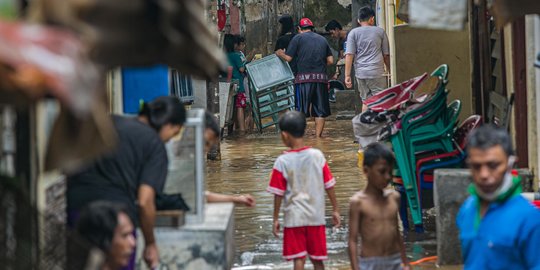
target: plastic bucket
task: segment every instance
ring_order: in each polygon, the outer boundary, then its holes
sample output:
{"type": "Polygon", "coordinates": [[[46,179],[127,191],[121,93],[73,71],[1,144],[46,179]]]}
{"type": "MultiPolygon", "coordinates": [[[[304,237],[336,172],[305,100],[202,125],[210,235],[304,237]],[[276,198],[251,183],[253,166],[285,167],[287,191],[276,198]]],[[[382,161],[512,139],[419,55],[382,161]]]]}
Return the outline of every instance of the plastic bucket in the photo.
{"type": "Polygon", "coordinates": [[[358,159],[357,164],[358,168],[362,169],[363,167],[364,156],[364,152],[360,150],[357,153],[357,157],[358,159]]]}

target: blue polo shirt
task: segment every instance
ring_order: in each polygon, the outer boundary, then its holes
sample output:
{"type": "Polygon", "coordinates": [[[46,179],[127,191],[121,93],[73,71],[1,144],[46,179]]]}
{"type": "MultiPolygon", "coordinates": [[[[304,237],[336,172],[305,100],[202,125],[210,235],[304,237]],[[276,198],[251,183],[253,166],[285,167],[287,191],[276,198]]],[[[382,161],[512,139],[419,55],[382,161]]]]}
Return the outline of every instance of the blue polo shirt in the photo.
{"type": "Polygon", "coordinates": [[[503,202],[495,202],[490,204],[486,213],[479,223],[475,225],[479,208],[478,198],[474,196],[469,197],[462,206],[457,217],[457,225],[460,231],[460,237],[464,262],[464,269],[510,269],[514,270],[525,269],[540,270],[540,210],[536,208],[529,202],[521,196],[517,195],[503,202]]]}

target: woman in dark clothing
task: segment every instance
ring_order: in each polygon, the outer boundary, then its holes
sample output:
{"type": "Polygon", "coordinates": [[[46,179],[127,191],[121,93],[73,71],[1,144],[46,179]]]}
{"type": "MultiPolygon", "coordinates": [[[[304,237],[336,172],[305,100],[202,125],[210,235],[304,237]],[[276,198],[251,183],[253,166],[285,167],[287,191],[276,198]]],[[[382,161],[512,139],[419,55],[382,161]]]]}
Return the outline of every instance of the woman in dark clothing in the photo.
{"type": "MultiPolygon", "coordinates": [[[[280,17],[278,21],[281,25],[280,35],[276,42],[274,51],[282,50],[286,50],[290,42],[297,32],[294,26],[293,18],[287,14],[280,17]]],[[[289,63],[293,74],[296,74],[296,65],[295,60],[289,63]]]]}
{"type": "MultiPolygon", "coordinates": [[[[68,202],[68,224],[72,228],[78,218],[80,210],[90,203],[99,200],[111,201],[124,204],[133,223],[140,226],[145,240],[145,245],[143,256],[146,263],[152,269],[158,265],[159,256],[153,233],[155,216],[155,199],[156,193],[161,193],[164,185],[168,169],[168,160],[164,143],[179,133],[186,118],[186,113],[184,107],[178,98],[171,97],[158,97],[154,101],[143,104],[142,109],[137,118],[131,118],[119,116],[111,116],[119,139],[117,145],[113,151],[103,156],[79,172],[68,177],[67,204],[68,202]]],[[[134,269],[134,255],[129,266],[125,269],[134,269]]]]}

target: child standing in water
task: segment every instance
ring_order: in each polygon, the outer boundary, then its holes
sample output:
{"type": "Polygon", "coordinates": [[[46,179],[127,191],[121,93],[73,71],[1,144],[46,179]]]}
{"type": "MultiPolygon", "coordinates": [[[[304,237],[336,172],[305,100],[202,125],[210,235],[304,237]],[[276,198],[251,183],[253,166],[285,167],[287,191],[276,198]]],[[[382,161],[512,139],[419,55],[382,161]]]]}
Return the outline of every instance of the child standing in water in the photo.
{"type": "Polygon", "coordinates": [[[350,201],[349,228],[349,237],[348,244],[351,269],[356,270],[360,269],[365,270],[386,270],[409,269],[408,263],[405,253],[403,240],[398,225],[398,213],[400,201],[400,194],[394,190],[386,189],[392,178],[392,172],[395,161],[392,151],[385,145],[378,143],[372,143],[366,147],[364,153],[363,170],[368,182],[366,187],[354,195],[350,201]],[[361,250],[358,254],[358,235],[361,239],[361,250]]]}
{"type": "Polygon", "coordinates": [[[340,224],[340,216],[334,190],[335,180],[331,173],[324,156],[320,150],[305,146],[303,138],[306,126],[306,119],[302,113],[295,111],[289,111],[280,118],[279,123],[282,141],[290,150],[279,156],[275,162],[270,182],[267,191],[275,195],[273,218],[273,233],[277,238],[280,227],[278,218],[281,205],[283,200],[284,208],[283,255],[286,260],[294,260],[294,270],[303,270],[307,255],[309,256],[316,270],[324,269],[323,260],[327,259],[325,227],[325,190],[333,207],[333,223],[337,228],[340,224]]]}
{"type": "Polygon", "coordinates": [[[244,86],[244,77],[246,60],[244,54],[240,50],[240,42],[238,36],[230,35],[225,35],[224,46],[226,50],[229,64],[232,68],[232,78],[238,81],[237,93],[235,97],[236,117],[236,121],[235,125],[238,130],[240,135],[244,135],[245,131],[245,118],[244,113],[247,103],[244,86]]]}

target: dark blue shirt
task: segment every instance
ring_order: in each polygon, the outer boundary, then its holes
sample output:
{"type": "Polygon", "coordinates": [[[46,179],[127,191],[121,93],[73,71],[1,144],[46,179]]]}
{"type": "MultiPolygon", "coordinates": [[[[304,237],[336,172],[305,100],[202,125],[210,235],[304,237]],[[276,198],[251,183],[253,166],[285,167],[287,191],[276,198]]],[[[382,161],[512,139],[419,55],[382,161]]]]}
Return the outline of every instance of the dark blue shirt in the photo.
{"type": "Polygon", "coordinates": [[[536,208],[529,202],[521,196],[516,196],[500,203],[491,203],[486,213],[476,228],[475,223],[479,209],[479,200],[475,197],[471,196],[464,202],[457,216],[457,224],[460,231],[460,237],[464,262],[464,269],[510,269],[514,270],[527,269],[540,270],[540,210],[536,208]]]}
{"type": "Polygon", "coordinates": [[[289,45],[286,51],[287,55],[293,58],[293,61],[296,61],[296,66],[298,74],[305,73],[322,73],[326,74],[327,61],[326,60],[328,56],[332,56],[331,50],[326,39],[317,33],[311,32],[305,32],[294,36],[289,45]]]}

